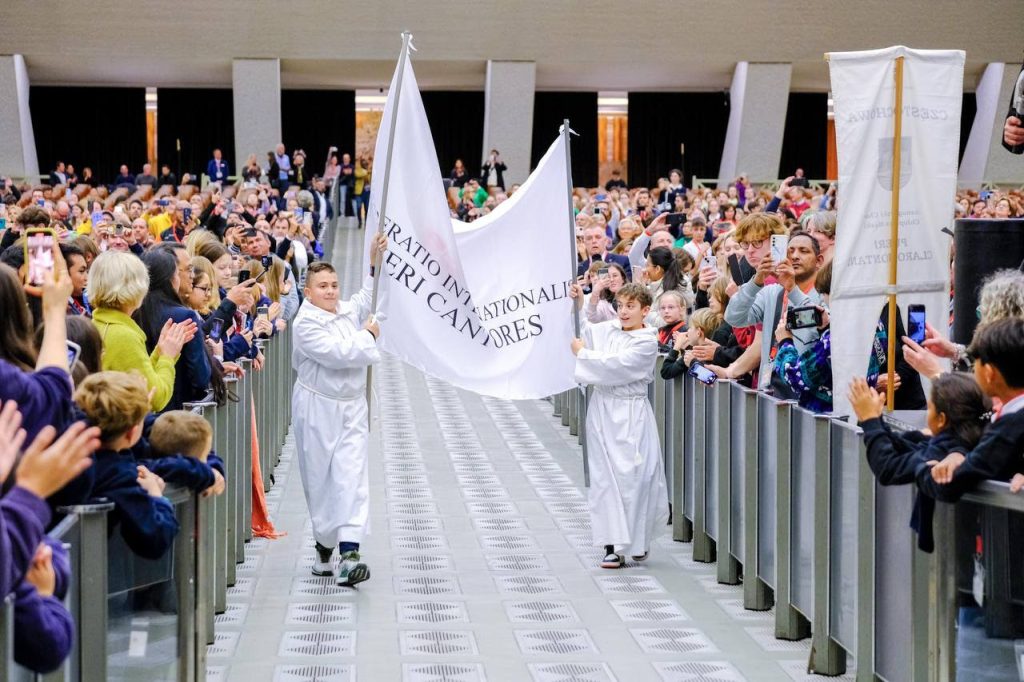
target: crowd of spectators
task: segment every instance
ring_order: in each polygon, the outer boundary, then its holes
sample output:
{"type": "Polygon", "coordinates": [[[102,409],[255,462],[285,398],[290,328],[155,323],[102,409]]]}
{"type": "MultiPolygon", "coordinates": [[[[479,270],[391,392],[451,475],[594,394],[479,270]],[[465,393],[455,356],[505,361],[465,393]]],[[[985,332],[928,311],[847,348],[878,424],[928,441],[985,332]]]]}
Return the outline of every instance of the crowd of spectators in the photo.
{"type": "Polygon", "coordinates": [[[323,178],[306,172],[301,149],[288,156],[281,145],[271,176],[263,169],[236,182],[218,151],[214,152],[203,189],[184,176],[180,184],[165,164],[157,177],[148,163],[133,177],[124,166],[112,186],[87,185],[70,164],[58,163],[47,185],[18,187],[6,181],[0,206],[0,311],[6,323],[0,327],[0,475],[6,493],[0,500],[0,555],[5,566],[0,591],[15,596],[15,661],[41,674],[59,667],[73,645],[75,624],[62,602],[69,585],[69,563],[63,547],[45,536],[61,517],[58,508],[103,497],[114,503],[109,522],[132,552],[150,560],[165,556],[179,530],[173,507],[163,494],[168,483],[209,495],[225,490],[224,465],[213,451],[209,423],[184,409],[190,402],[228,400],[224,376],[244,374],[243,357],[259,372],[266,362],[256,341],[281,333],[298,310],[305,270],[320,254],[320,231],[332,215],[323,178]],[[52,235],[51,266],[41,283],[27,284],[28,231],[42,229],[52,235]]]}
{"type": "MultiPolygon", "coordinates": [[[[183,419],[182,405],[208,395],[224,400],[224,375],[243,372],[237,361],[249,357],[258,371],[265,362],[255,341],[282,332],[298,310],[305,269],[320,256],[320,234],[333,214],[327,188],[337,182],[345,212],[364,222],[372,178],[372,159],[331,150],[322,175],[307,170],[304,151],[277,146],[261,167],[254,154],[235,177],[218,149],[213,152],[202,188],[197,177],[145,164],[135,176],[123,165],[111,185],[94,184],[92,170],[58,162],[46,186],[20,186],[6,178],[0,185],[0,305],[6,321],[0,332],[0,478],[9,492],[0,500],[0,551],[7,551],[4,593],[15,593],[17,660],[37,671],[53,669],[67,653],[73,624],[59,602],[68,580],[64,550],[44,538],[58,505],[103,496],[115,502],[114,520],[132,551],[151,558],[164,554],[178,529],[173,510],[162,496],[166,480],[213,493],[223,489],[223,469],[208,445],[152,439],[156,424],[183,419]],[[39,288],[25,286],[25,231],[49,227],[55,236],[54,271],[39,288]],[[68,340],[78,349],[69,366],[68,340]]],[[[831,412],[834,390],[831,380],[828,302],[836,228],[836,186],[812,186],[800,171],[772,188],[757,188],[743,176],[722,188],[687,188],[675,169],[653,187],[630,188],[616,172],[603,188],[574,192],[582,315],[595,324],[616,317],[617,294],[626,284],[641,283],[653,299],[645,323],[657,328],[665,381],[702,366],[715,375],[795,400],[814,412],[831,412]],[[793,327],[787,311],[812,310],[813,324],[793,327]],[[785,236],[785,253],[772,253],[772,236],[785,236]]],[[[900,312],[896,330],[889,330],[887,310],[881,310],[867,375],[850,390],[854,407],[873,442],[905,454],[904,466],[894,473],[876,451],[871,463],[887,482],[917,481],[930,498],[951,499],[978,477],[1008,478],[1022,472],[1020,457],[993,460],[988,429],[927,448],[910,447],[875,421],[890,361],[895,364],[897,408],[936,411],[932,434],[947,432],[962,418],[951,406],[980,412],[992,397],[1011,418],[1024,390],[1016,360],[1024,334],[1009,322],[1024,319],[1024,274],[1001,272],[982,294],[982,328],[971,350],[952,344],[929,329],[923,345],[906,338],[900,312]],[[973,359],[978,383],[943,385],[939,358],[973,359]],[[888,334],[897,336],[897,357],[886,358],[888,334]],[[933,382],[928,401],[921,384],[922,373],[933,382]]],[[[488,213],[519,188],[505,186],[502,156],[493,149],[476,174],[458,160],[445,184],[452,216],[468,222],[488,213]]],[[[955,198],[958,217],[1004,219],[1023,215],[1020,192],[963,192],[955,198]]],[[[1000,439],[1020,437],[1004,416],[1000,439]]]]}
{"type": "MultiPolygon", "coordinates": [[[[829,303],[839,197],[834,184],[814,186],[799,172],[772,188],[755,188],[741,176],[724,188],[685,188],[677,170],[651,188],[628,188],[617,173],[603,188],[574,193],[581,312],[591,324],[616,318],[616,292],[631,281],[645,284],[653,300],[645,323],[658,329],[658,343],[665,358],[660,371],[663,380],[674,381],[684,374],[731,380],[797,403],[815,413],[831,413],[835,391],[847,392],[868,441],[869,463],[883,484],[916,483],[921,492],[912,523],[923,549],[932,549],[930,521],[934,500],[954,501],[978,481],[989,478],[1011,482],[1013,492],[1024,488],[1024,410],[1024,380],[1019,359],[1024,351],[1024,272],[1003,270],[989,277],[981,291],[980,324],[970,348],[953,344],[927,325],[923,344],[908,338],[899,309],[895,329],[889,330],[888,306],[881,308],[872,345],[864,350],[868,371],[850,387],[832,385],[829,303]],[[890,362],[893,366],[895,409],[928,411],[928,430],[897,435],[880,418],[886,397],[890,362]],[[947,381],[942,359],[952,359],[960,371],[947,381]],[[773,236],[785,244],[784,252],[772,252],[773,236]],[[888,358],[889,334],[895,336],[896,354],[888,358]],[[921,377],[931,384],[927,395],[921,377]]],[[[1022,216],[1019,191],[961,191],[950,210],[959,218],[1006,219],[1022,216]]]]}

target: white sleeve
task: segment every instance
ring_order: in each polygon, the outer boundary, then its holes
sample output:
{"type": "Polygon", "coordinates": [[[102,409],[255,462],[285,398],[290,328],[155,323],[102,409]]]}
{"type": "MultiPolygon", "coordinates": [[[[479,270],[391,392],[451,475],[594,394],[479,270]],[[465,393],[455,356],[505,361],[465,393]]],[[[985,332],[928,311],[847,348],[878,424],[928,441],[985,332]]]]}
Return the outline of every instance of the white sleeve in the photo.
{"type": "Polygon", "coordinates": [[[368,331],[360,330],[351,334],[340,336],[322,325],[306,320],[299,320],[293,328],[295,347],[298,352],[328,369],[340,369],[365,367],[380,361],[380,356],[374,337],[368,331]]]}
{"type": "Polygon", "coordinates": [[[654,336],[631,339],[629,344],[616,351],[584,348],[577,355],[575,369],[575,379],[579,384],[613,386],[626,384],[652,378],[657,356],[657,342],[654,336]]]}

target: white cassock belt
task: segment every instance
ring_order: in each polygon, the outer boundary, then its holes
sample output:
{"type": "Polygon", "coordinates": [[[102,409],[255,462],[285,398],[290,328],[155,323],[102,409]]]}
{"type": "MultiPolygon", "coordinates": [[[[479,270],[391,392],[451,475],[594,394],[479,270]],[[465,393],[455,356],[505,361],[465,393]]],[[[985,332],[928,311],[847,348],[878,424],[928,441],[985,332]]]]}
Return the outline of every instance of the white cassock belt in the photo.
{"type": "Polygon", "coordinates": [[[329,400],[344,402],[348,402],[366,398],[365,397],[365,393],[361,391],[349,394],[339,395],[331,395],[315,389],[301,381],[296,381],[297,385],[316,395],[329,400]]]}

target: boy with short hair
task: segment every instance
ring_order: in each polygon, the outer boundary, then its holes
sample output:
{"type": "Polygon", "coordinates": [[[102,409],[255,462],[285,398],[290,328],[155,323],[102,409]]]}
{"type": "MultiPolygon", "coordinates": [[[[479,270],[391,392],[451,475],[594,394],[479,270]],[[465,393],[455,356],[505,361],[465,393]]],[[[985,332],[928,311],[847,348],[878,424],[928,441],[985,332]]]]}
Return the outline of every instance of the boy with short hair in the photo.
{"type": "MultiPolygon", "coordinates": [[[[621,568],[625,563],[624,552],[639,562],[647,557],[657,528],[664,525],[668,517],[667,490],[655,417],[648,398],[648,384],[653,381],[658,348],[655,328],[645,325],[644,321],[653,301],[646,286],[629,282],[617,292],[617,319],[585,326],[583,339],[573,339],[571,348],[576,358],[575,381],[595,388],[587,412],[586,433],[591,479],[588,495],[594,544],[605,549],[606,555],[600,564],[601,568],[621,568]]],[[[582,302],[582,290],[574,284],[571,296],[582,302]]]]}
{"type": "Polygon", "coordinates": [[[924,493],[941,501],[954,502],[981,481],[991,479],[1006,481],[1013,479],[1020,484],[1018,476],[1024,472],[1024,363],[1024,320],[1011,317],[980,325],[967,352],[973,360],[975,378],[983,392],[1001,404],[977,445],[968,454],[952,453],[940,462],[921,462],[916,471],[917,485],[924,493]]]}
{"type": "Polygon", "coordinates": [[[119,525],[121,534],[129,548],[139,556],[151,559],[160,558],[172,544],[179,527],[171,503],[163,497],[164,481],[138,463],[131,451],[143,434],[144,420],[151,406],[146,381],[140,375],[106,370],[87,377],[76,390],[74,399],[91,424],[100,429],[100,448],[95,454],[96,479],[92,495],[107,498],[116,505],[109,517],[112,524],[119,525]]]}
{"type": "Polygon", "coordinates": [[[212,451],[213,431],[208,421],[201,415],[185,410],[173,410],[161,414],[153,422],[149,430],[148,439],[143,439],[135,449],[136,458],[156,475],[169,482],[189,488],[206,496],[223,493],[225,487],[223,463],[212,451]]]}

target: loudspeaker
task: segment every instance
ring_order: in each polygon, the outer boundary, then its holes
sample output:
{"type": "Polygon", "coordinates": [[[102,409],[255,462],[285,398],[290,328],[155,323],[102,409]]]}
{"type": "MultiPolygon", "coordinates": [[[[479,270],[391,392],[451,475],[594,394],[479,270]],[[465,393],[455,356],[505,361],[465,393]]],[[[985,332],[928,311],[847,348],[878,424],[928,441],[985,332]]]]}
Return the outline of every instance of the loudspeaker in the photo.
{"type": "Polygon", "coordinates": [[[1024,219],[991,220],[987,219],[960,219],[955,222],[954,237],[955,250],[954,273],[953,325],[951,337],[955,342],[969,344],[979,320],[977,310],[983,280],[994,271],[1002,269],[1020,269],[1024,263],[1024,219]]]}

